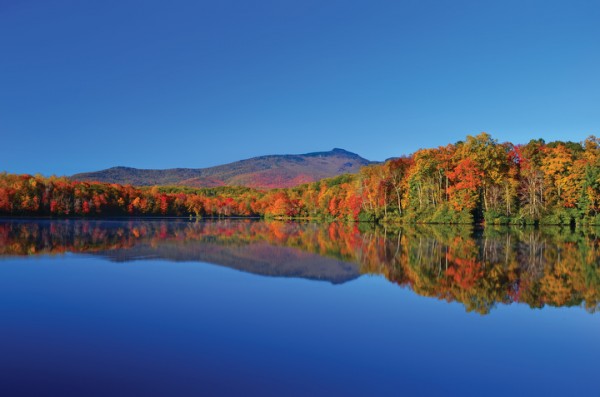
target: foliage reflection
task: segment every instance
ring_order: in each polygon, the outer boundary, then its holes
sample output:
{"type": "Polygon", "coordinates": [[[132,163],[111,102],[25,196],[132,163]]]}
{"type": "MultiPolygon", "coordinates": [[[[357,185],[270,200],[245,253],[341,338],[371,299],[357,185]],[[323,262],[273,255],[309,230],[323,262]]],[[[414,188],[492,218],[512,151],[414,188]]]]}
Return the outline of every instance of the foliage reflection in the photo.
{"type": "Polygon", "coordinates": [[[76,253],[89,253],[124,261],[150,257],[168,260],[207,261],[259,274],[329,280],[335,283],[348,281],[362,274],[382,275],[392,282],[412,290],[420,295],[459,302],[469,311],[488,313],[496,304],[525,303],[534,309],[547,305],[559,307],[581,306],[590,312],[597,312],[600,293],[600,246],[597,229],[541,228],[496,228],[474,229],[469,227],[423,226],[390,230],[369,225],[336,223],[327,224],[238,220],[227,220],[196,222],[164,220],[89,221],[85,220],[30,221],[24,220],[0,221],[0,256],[76,253]]]}

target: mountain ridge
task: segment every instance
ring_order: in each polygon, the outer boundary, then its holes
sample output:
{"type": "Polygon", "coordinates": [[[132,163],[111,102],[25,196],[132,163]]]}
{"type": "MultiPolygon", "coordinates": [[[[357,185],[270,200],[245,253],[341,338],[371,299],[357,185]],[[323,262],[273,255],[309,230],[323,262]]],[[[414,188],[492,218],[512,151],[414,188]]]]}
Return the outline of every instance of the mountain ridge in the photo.
{"type": "Polygon", "coordinates": [[[81,181],[92,181],[135,185],[140,186],[165,185],[175,185],[195,187],[242,186],[267,189],[272,188],[285,188],[347,173],[357,173],[361,167],[377,162],[370,161],[356,154],[340,148],[335,148],[329,151],[314,152],[302,154],[264,155],[215,166],[202,168],[143,169],[125,166],[117,166],[98,171],[74,174],[71,179],[81,181]]]}

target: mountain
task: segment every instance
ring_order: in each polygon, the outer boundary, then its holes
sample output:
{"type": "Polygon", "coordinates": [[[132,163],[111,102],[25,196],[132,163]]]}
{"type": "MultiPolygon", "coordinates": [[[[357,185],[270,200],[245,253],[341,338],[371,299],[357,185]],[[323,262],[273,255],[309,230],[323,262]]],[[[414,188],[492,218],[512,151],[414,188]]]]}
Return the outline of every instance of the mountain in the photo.
{"type": "Polygon", "coordinates": [[[142,186],[161,185],[176,185],[196,187],[212,187],[230,185],[244,186],[256,188],[278,188],[289,187],[347,173],[357,173],[361,167],[374,163],[346,150],[336,148],[327,152],[319,152],[296,155],[272,155],[256,157],[227,164],[206,168],[193,169],[189,168],[179,168],[158,170],[150,169],[139,169],[127,167],[115,167],[104,170],[73,175],[71,179],[81,181],[94,181],[142,186]]]}

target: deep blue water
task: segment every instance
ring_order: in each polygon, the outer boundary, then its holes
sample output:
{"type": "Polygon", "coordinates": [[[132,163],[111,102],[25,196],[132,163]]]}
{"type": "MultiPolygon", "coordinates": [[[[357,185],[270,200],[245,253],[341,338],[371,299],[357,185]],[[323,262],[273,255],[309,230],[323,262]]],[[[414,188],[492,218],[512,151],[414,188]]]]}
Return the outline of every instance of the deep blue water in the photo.
{"type": "MultiPolygon", "coordinates": [[[[533,308],[524,303],[498,304],[486,315],[466,310],[464,304],[420,295],[377,274],[362,274],[340,283],[295,276],[262,275],[220,264],[147,255],[125,259],[107,255],[107,250],[88,252],[70,249],[59,255],[48,249],[36,255],[0,257],[0,394],[6,396],[437,396],[519,396],[600,395],[597,366],[600,355],[600,316],[580,306],[533,308]]],[[[119,223],[91,227],[113,230],[119,223]]],[[[12,241],[5,234],[4,249],[12,241]]],[[[192,243],[202,251],[202,241],[192,243]]],[[[136,247],[118,248],[126,252],[136,247]]]]}

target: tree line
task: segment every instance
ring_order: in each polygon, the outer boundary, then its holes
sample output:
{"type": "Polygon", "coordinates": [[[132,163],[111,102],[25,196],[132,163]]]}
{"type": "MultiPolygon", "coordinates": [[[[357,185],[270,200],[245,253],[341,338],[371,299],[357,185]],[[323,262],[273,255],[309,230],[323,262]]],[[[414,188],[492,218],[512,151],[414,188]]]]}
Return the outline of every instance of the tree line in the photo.
{"type": "Polygon", "coordinates": [[[411,155],[364,167],[356,174],[348,174],[286,189],[260,190],[234,186],[205,189],[162,186],[147,187],[75,181],[65,178],[0,173],[0,215],[81,216],[190,216],[199,217],[258,216],[270,218],[304,218],[329,220],[366,221],[384,223],[457,223],[520,224],[600,224],[600,139],[592,136],[580,143],[555,141],[548,143],[540,139],[521,145],[498,142],[485,132],[446,146],[419,150],[411,155]]]}

